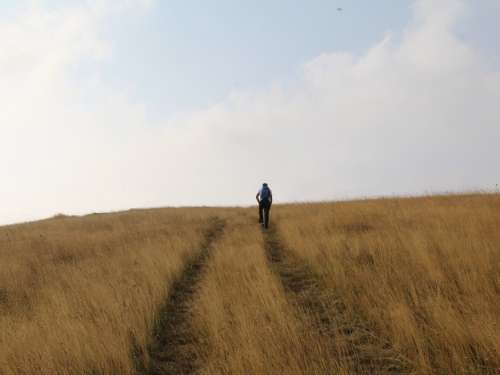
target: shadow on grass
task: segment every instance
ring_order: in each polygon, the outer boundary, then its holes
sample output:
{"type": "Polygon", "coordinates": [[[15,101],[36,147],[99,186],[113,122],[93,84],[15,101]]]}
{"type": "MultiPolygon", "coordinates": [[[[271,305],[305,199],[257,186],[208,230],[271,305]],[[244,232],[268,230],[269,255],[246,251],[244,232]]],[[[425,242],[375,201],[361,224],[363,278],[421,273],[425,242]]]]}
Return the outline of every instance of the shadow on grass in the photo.
{"type": "MultiPolygon", "coordinates": [[[[145,363],[143,359],[136,364],[138,373],[147,375],[186,374],[195,372],[194,364],[197,354],[195,350],[197,339],[190,330],[188,319],[188,307],[200,278],[201,271],[210,253],[212,243],[222,235],[225,225],[224,221],[214,216],[211,228],[206,235],[198,257],[185,269],[180,278],[173,288],[165,308],[160,312],[153,340],[148,349],[149,362],[145,363]]],[[[139,354],[138,358],[145,358],[139,354]]]]}
{"type": "Polygon", "coordinates": [[[266,253],[271,270],[279,276],[288,298],[297,308],[309,323],[310,327],[323,337],[331,349],[331,355],[342,358],[351,373],[370,374],[377,373],[404,374],[415,373],[408,362],[387,343],[380,340],[370,327],[363,311],[349,309],[344,305],[342,296],[328,294],[328,288],[319,270],[301,260],[291,251],[287,249],[277,230],[270,228],[264,232],[266,253]]]}

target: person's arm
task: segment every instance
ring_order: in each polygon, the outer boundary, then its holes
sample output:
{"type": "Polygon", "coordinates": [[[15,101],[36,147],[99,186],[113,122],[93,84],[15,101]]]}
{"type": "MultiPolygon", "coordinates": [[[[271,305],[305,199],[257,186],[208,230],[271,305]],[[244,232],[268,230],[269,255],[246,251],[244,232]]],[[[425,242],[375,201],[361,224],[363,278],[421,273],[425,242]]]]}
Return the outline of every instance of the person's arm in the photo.
{"type": "Polygon", "coordinates": [[[257,192],[256,199],[259,204],[259,198],[260,194],[258,193],[257,192]]]}
{"type": "Polygon", "coordinates": [[[269,198],[270,204],[271,207],[273,200],[272,193],[269,198]]]}

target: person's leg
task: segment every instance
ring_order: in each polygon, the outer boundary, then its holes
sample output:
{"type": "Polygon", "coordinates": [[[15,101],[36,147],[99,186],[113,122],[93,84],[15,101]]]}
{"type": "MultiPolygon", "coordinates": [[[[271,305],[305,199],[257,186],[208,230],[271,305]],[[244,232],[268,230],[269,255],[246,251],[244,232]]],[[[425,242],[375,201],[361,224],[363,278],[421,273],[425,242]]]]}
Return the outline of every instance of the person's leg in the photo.
{"type": "Polygon", "coordinates": [[[263,205],[263,201],[260,201],[259,204],[259,224],[263,224],[264,223],[263,216],[263,210],[264,206],[263,205]]]}
{"type": "Polygon", "coordinates": [[[264,209],[265,213],[265,223],[264,227],[267,229],[268,228],[269,218],[270,207],[270,203],[267,199],[264,209]]]}

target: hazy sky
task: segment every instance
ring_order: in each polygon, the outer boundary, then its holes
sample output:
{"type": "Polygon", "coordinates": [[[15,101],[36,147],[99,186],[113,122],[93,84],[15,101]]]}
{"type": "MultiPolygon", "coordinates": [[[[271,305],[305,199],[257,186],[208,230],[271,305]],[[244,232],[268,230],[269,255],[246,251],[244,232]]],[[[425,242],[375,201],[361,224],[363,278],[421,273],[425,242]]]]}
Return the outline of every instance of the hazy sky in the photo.
{"type": "Polygon", "coordinates": [[[492,190],[500,180],[500,0],[400,0],[260,1],[200,0],[178,1],[131,0],[1,1],[0,8],[0,224],[45,218],[57,213],[82,214],[142,207],[193,205],[251,205],[262,182],[269,182],[276,202],[321,200],[479,188],[492,190]]]}

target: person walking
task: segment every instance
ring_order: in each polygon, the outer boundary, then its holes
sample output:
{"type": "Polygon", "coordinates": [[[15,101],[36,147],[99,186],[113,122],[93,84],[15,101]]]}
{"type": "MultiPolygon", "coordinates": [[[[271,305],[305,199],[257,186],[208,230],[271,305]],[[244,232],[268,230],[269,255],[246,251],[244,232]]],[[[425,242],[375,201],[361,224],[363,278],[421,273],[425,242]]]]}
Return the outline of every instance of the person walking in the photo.
{"type": "Polygon", "coordinates": [[[261,227],[268,228],[269,218],[269,213],[272,203],[272,192],[267,183],[263,183],[262,187],[258,191],[257,196],[256,194],[256,199],[259,204],[259,223],[261,227]],[[262,214],[264,210],[264,215],[262,214]]]}

